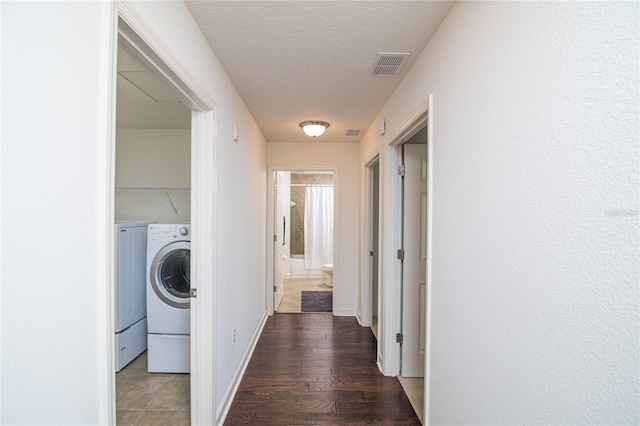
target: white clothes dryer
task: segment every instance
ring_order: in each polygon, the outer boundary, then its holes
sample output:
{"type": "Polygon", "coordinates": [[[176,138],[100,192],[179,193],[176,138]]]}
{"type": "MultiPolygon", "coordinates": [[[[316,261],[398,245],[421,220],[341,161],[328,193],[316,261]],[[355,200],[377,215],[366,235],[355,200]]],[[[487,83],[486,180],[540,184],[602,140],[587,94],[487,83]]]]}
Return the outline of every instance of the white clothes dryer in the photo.
{"type": "Polygon", "coordinates": [[[114,255],[115,259],[115,274],[114,278],[115,286],[115,344],[116,371],[120,371],[130,362],[147,349],[146,276],[147,238],[148,222],[135,222],[133,223],[116,223],[114,239],[115,247],[114,255]]]}
{"type": "Polygon", "coordinates": [[[190,351],[190,244],[191,237],[189,224],[150,224],[148,228],[147,241],[147,306],[148,346],[148,372],[189,373],[190,351]]]}

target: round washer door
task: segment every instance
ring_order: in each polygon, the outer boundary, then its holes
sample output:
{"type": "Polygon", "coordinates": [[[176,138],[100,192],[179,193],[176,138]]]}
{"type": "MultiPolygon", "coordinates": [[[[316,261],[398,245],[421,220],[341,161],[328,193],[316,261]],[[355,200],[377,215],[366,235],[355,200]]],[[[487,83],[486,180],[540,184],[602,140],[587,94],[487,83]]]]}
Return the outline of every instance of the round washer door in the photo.
{"type": "Polygon", "coordinates": [[[154,292],[163,302],[173,307],[183,309],[189,309],[190,305],[190,242],[186,241],[180,241],[169,244],[161,249],[156,255],[150,267],[150,282],[154,292]]]}

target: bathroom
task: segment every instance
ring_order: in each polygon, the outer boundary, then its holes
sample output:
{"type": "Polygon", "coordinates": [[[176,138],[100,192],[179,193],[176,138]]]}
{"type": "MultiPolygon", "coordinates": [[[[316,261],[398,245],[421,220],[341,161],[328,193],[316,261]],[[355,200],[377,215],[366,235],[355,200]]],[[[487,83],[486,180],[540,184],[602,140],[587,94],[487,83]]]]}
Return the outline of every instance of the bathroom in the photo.
{"type": "MultiPolygon", "coordinates": [[[[314,292],[331,292],[333,285],[333,217],[334,213],[333,200],[333,192],[334,176],[332,171],[277,171],[276,184],[279,188],[276,197],[276,204],[279,200],[283,211],[275,213],[277,233],[282,233],[282,243],[276,243],[282,255],[275,258],[281,260],[282,279],[284,290],[283,303],[276,303],[277,312],[311,312],[303,306],[305,293],[319,297],[331,297],[330,293],[318,295],[314,292]]],[[[314,308],[330,310],[328,306],[314,308]]]]}

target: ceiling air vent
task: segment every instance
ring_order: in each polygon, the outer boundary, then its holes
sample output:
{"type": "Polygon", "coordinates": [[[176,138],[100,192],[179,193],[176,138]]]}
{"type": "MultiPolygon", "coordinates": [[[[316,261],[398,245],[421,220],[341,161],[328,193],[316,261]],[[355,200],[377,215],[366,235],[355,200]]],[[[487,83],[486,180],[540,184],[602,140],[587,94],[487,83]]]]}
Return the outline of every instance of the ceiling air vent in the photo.
{"type": "Polygon", "coordinates": [[[397,76],[405,63],[410,54],[408,53],[386,53],[380,52],[377,56],[374,65],[372,69],[371,76],[397,76]]]}
{"type": "Polygon", "coordinates": [[[361,131],[360,129],[347,129],[345,135],[348,136],[359,136],[359,135],[361,131]]]}

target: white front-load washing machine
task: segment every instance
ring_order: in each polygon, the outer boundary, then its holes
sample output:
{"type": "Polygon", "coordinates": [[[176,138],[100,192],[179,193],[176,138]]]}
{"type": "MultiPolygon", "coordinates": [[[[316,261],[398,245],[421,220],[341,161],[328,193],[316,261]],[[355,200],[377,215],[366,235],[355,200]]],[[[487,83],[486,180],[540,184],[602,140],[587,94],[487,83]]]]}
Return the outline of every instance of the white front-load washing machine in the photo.
{"type": "Polygon", "coordinates": [[[148,372],[189,373],[190,369],[190,244],[191,236],[190,224],[149,224],[147,238],[147,306],[148,346],[148,372]]]}

